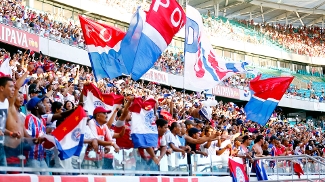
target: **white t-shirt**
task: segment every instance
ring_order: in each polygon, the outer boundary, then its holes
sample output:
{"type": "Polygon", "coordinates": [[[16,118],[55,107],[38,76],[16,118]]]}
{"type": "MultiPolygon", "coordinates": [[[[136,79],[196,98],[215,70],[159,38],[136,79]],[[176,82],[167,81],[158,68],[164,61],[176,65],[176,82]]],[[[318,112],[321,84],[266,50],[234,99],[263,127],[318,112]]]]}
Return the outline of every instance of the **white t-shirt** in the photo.
{"type": "Polygon", "coordinates": [[[163,136],[165,136],[166,137],[166,141],[168,145],[168,149],[169,147],[170,149],[169,144],[172,143],[176,146],[174,147],[180,148],[178,147],[182,145],[181,144],[179,140],[177,134],[176,136],[170,132],[169,132],[163,136]]]}
{"type": "MultiPolygon", "coordinates": [[[[178,166],[179,162],[178,161],[181,157],[181,153],[179,152],[173,152],[172,154],[167,157],[168,166],[172,166],[173,167],[178,166]]],[[[182,145],[181,144],[177,135],[176,136],[170,132],[169,132],[164,135],[166,137],[166,141],[168,145],[168,148],[170,148],[169,144],[173,143],[176,146],[174,147],[180,148],[178,147],[182,145]]]]}
{"type": "MultiPolygon", "coordinates": [[[[6,124],[8,113],[8,111],[9,103],[7,99],[5,99],[4,102],[0,102],[0,130],[2,130],[3,134],[6,128],[6,124]]],[[[0,136],[0,143],[4,143],[4,137],[2,136],[0,136]]]]}
{"type": "Polygon", "coordinates": [[[201,146],[201,151],[207,152],[209,156],[215,156],[216,154],[216,150],[220,148],[216,145],[218,145],[218,140],[214,140],[216,141],[211,141],[210,147],[206,149],[205,147],[204,149],[204,145],[208,142],[203,143],[201,146]]]}

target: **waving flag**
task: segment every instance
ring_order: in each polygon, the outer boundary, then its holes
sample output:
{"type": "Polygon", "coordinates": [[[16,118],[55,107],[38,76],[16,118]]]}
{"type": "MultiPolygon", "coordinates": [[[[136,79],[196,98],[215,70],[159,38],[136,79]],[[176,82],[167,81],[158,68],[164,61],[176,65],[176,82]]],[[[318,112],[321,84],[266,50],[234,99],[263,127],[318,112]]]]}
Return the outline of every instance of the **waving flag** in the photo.
{"type": "Polygon", "coordinates": [[[88,53],[95,77],[97,81],[104,78],[114,78],[122,75],[123,74],[128,74],[125,67],[123,60],[119,58],[119,53],[121,40],[124,38],[125,34],[124,32],[114,27],[104,24],[95,22],[82,16],[79,16],[81,26],[85,40],[85,43],[88,49],[88,53]]]}
{"type": "Polygon", "coordinates": [[[226,78],[235,74],[236,73],[245,72],[245,66],[249,64],[246,62],[227,62],[221,58],[217,58],[215,51],[210,43],[206,33],[205,33],[201,15],[197,10],[190,6],[187,6],[186,11],[187,21],[186,19],[185,42],[185,65],[184,70],[185,86],[189,86],[197,88],[202,89],[202,90],[212,88],[218,84],[218,83],[226,78]]]}
{"type": "Polygon", "coordinates": [[[253,170],[255,171],[257,179],[260,181],[261,180],[268,180],[268,175],[267,177],[266,171],[264,167],[264,163],[260,160],[255,160],[253,164],[253,170]]]}
{"type": "MultiPolygon", "coordinates": [[[[124,102],[124,97],[121,95],[117,95],[113,93],[108,94],[104,94],[92,83],[88,85],[84,85],[83,93],[84,97],[84,109],[87,110],[89,115],[92,115],[93,112],[96,107],[100,106],[105,108],[105,109],[113,111],[115,109],[124,102]]],[[[113,113],[112,111],[108,116],[109,119],[113,113]]]]}
{"type": "Polygon", "coordinates": [[[10,59],[8,58],[4,58],[4,60],[1,64],[0,62],[0,77],[7,76],[12,77],[12,69],[10,67],[10,63],[9,65],[10,59]]]}
{"type": "Polygon", "coordinates": [[[242,163],[238,163],[238,161],[242,161],[242,159],[240,160],[235,159],[237,158],[230,158],[230,156],[228,162],[230,173],[233,179],[233,182],[247,182],[249,181],[246,171],[245,173],[244,164],[242,163]]]}
{"type": "Polygon", "coordinates": [[[86,125],[87,120],[87,116],[85,112],[81,106],[77,106],[79,107],[59,125],[52,133],[52,135],[46,135],[45,137],[45,141],[43,145],[43,147],[49,149],[55,146],[56,146],[59,152],[59,157],[62,161],[63,160],[67,159],[74,155],[75,156],[79,156],[82,148],[83,146],[84,137],[84,133],[86,125]]]}
{"type": "Polygon", "coordinates": [[[176,0],[168,0],[163,2],[159,0],[153,0],[149,10],[146,14],[139,8],[131,20],[129,28],[121,44],[121,51],[123,59],[126,65],[126,69],[134,80],[140,79],[154,64],[170,43],[175,34],[182,28],[185,22],[185,14],[181,6],[177,2],[176,0]]]}
{"type": "Polygon", "coordinates": [[[276,107],[292,81],[295,77],[278,77],[261,80],[260,81],[261,75],[258,76],[250,81],[250,88],[254,93],[254,94],[246,105],[244,109],[246,113],[246,119],[254,121],[264,126],[268,121],[271,115],[276,107]]]}
{"type": "Polygon", "coordinates": [[[164,119],[168,121],[168,125],[170,126],[173,122],[176,122],[176,120],[172,118],[174,117],[170,114],[171,113],[165,110],[160,110],[160,114],[164,119]]]}
{"type": "Polygon", "coordinates": [[[156,102],[154,99],[150,99],[145,101],[140,97],[136,97],[138,98],[134,98],[133,104],[129,107],[129,111],[132,112],[131,129],[131,136],[134,146],[134,148],[141,148],[156,147],[158,143],[158,134],[157,127],[155,123],[156,117],[154,111],[154,107],[155,109],[156,102]]]}

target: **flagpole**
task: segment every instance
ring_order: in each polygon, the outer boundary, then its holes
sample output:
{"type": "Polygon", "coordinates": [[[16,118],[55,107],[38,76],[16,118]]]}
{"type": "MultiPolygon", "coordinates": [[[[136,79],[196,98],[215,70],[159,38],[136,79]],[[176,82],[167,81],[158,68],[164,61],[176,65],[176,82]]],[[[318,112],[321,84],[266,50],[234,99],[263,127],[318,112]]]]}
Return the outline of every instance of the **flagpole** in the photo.
{"type": "MultiPolygon", "coordinates": [[[[183,56],[184,54],[183,58],[184,58],[183,75],[183,107],[185,110],[185,97],[186,99],[185,94],[185,60],[186,62],[185,57],[185,49],[186,43],[184,38],[183,56]]],[[[185,12],[186,14],[186,9],[188,2],[188,0],[186,0],[185,3],[185,12]]],[[[186,22],[184,28],[184,33],[185,33],[184,35],[186,36],[186,22]]],[[[185,111],[183,114],[183,119],[187,119],[185,117],[185,111]]]]}
{"type": "MultiPolygon", "coordinates": [[[[184,49],[183,53],[184,55],[184,59],[183,76],[183,107],[185,110],[185,97],[186,99],[185,94],[185,61],[186,63],[185,56],[186,39],[186,22],[185,24],[184,29],[185,33],[184,46],[183,50],[184,49]]],[[[188,153],[187,156],[187,165],[189,173],[189,176],[192,176],[193,175],[193,171],[191,159],[191,153],[188,153]]],[[[186,9],[188,4],[188,0],[186,0],[185,3],[185,12],[186,14],[186,9]]],[[[183,118],[185,118],[185,114],[183,114],[183,118]]]]}

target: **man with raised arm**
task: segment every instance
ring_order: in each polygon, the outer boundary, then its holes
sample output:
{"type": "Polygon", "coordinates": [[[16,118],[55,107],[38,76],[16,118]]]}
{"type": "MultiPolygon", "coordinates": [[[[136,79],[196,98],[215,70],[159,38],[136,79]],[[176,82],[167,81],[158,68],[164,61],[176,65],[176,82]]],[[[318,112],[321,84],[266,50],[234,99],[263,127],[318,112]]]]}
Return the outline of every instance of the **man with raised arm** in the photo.
{"type": "Polygon", "coordinates": [[[12,132],[17,134],[17,137],[6,137],[5,144],[5,149],[7,160],[11,162],[7,164],[10,166],[20,166],[21,162],[18,156],[23,154],[22,153],[21,148],[25,148],[21,146],[24,146],[22,141],[17,139],[21,136],[28,138],[30,138],[24,126],[24,122],[25,118],[22,115],[19,110],[22,105],[24,101],[24,99],[23,94],[19,92],[19,90],[22,86],[25,80],[29,73],[30,72],[34,70],[34,65],[28,65],[27,70],[16,82],[14,87],[15,89],[13,97],[8,98],[9,104],[6,127],[6,129],[12,132]]]}

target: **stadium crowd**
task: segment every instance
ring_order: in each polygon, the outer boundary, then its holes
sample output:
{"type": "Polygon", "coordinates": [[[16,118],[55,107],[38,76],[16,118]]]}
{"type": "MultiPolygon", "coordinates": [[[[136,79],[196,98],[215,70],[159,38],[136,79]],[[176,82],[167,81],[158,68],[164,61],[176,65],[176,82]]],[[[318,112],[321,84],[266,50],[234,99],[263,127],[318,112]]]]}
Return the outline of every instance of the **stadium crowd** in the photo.
{"type": "Polygon", "coordinates": [[[253,29],[264,35],[269,39],[276,41],[286,49],[294,53],[302,55],[306,55],[312,57],[325,57],[324,50],[324,41],[325,37],[324,30],[320,27],[316,26],[312,26],[306,27],[307,26],[295,27],[291,25],[273,24],[256,24],[251,21],[245,21],[241,20],[240,23],[253,29]]]}
{"type": "MultiPolygon", "coordinates": [[[[246,120],[243,106],[239,106],[231,102],[227,103],[206,98],[204,93],[186,92],[170,87],[151,82],[140,81],[136,82],[126,77],[110,80],[106,79],[96,82],[90,68],[70,63],[59,63],[44,55],[36,55],[28,51],[10,53],[1,48],[0,59],[2,64],[8,60],[11,71],[9,76],[4,75],[0,76],[0,136],[0,166],[26,166],[36,168],[52,168],[77,169],[81,168],[108,169],[120,169],[122,165],[125,169],[150,170],[158,170],[158,164],[167,157],[168,171],[181,170],[181,160],[186,156],[193,156],[193,165],[198,164],[201,160],[206,159],[214,161],[212,171],[227,172],[229,155],[243,158],[243,162],[250,163],[254,157],[269,156],[285,156],[305,154],[324,157],[324,148],[323,117],[317,121],[297,121],[293,124],[288,121],[280,109],[276,110],[267,126],[261,126],[251,121],[246,120]],[[122,107],[112,111],[107,110],[101,107],[96,108],[93,113],[88,113],[89,117],[87,130],[85,136],[85,144],[81,157],[73,157],[68,160],[59,160],[57,148],[45,149],[42,142],[44,134],[50,135],[74,110],[79,105],[83,105],[82,87],[89,84],[95,84],[102,93],[113,93],[125,96],[125,101],[122,107]],[[155,154],[160,149],[159,157],[140,150],[129,149],[120,145],[124,142],[131,142],[129,138],[130,131],[128,124],[131,120],[128,109],[134,100],[134,96],[141,96],[145,98],[153,98],[158,102],[156,114],[159,139],[158,147],[154,149],[155,154]],[[132,150],[123,158],[117,159],[119,150],[132,150]],[[204,109],[211,110],[211,118],[202,112],[204,109]],[[162,115],[162,111],[169,113],[171,117],[162,115]],[[113,113],[111,118],[107,118],[107,113],[113,113]],[[123,124],[119,129],[118,124],[123,124]],[[172,154],[176,159],[172,160],[172,154]]],[[[0,21],[33,33],[83,48],[83,40],[81,31],[77,25],[55,21],[49,15],[37,13],[21,6],[19,1],[1,1],[1,12],[0,21]]],[[[159,70],[175,74],[183,74],[183,52],[175,53],[166,51],[156,63],[154,67],[159,70]]],[[[211,20],[212,29],[208,30],[217,36],[232,29],[228,22],[211,20]]],[[[224,81],[225,86],[241,87],[246,88],[250,80],[239,74],[224,81]]],[[[106,1],[109,5],[126,8],[130,11],[135,11],[132,7],[118,1],[106,1]]],[[[250,42],[257,43],[253,36],[244,38],[235,33],[228,37],[236,40],[243,39],[250,42]]],[[[275,165],[273,161],[266,164],[269,169],[281,168],[286,165],[275,165]]],[[[301,165],[306,169],[308,165],[314,165],[308,161],[300,160],[301,165]]],[[[298,88],[293,87],[288,90],[288,94],[297,92],[298,88]]],[[[271,28],[267,31],[281,31],[271,28]]],[[[306,52],[299,52],[303,54],[309,53],[310,49],[306,52]]],[[[315,167],[311,170],[320,170],[315,167]]],[[[309,89],[313,89],[311,83],[309,89]]]]}
{"type": "MultiPolygon", "coordinates": [[[[4,75],[0,79],[0,124],[1,132],[5,137],[0,137],[0,165],[17,167],[23,164],[28,167],[39,168],[88,169],[114,169],[153,170],[158,170],[158,164],[169,166],[168,171],[183,170],[182,165],[187,164],[185,156],[190,156],[197,171],[201,170],[199,163],[205,160],[212,161],[212,171],[217,172],[227,172],[229,156],[241,157],[246,162],[251,164],[253,157],[269,156],[298,155],[303,154],[324,157],[324,135],[322,131],[324,120],[314,121],[298,120],[294,123],[289,122],[280,108],[275,110],[269,123],[265,126],[261,126],[251,121],[246,120],[243,106],[237,105],[231,102],[227,103],[206,98],[205,94],[181,90],[151,82],[142,81],[134,82],[127,77],[110,80],[106,79],[96,83],[90,68],[68,63],[59,64],[51,61],[49,57],[44,55],[32,55],[30,51],[19,52],[13,54],[9,65],[12,70],[12,79],[4,75]],[[88,128],[85,132],[85,144],[81,157],[74,157],[64,160],[58,159],[58,151],[55,147],[50,149],[43,148],[43,136],[52,132],[58,126],[73,112],[78,105],[83,105],[83,87],[90,84],[94,84],[104,93],[113,93],[123,95],[125,99],[124,105],[110,112],[102,107],[97,107],[93,113],[89,113],[88,128]],[[145,99],[153,98],[157,101],[156,122],[158,129],[159,143],[153,154],[146,150],[133,149],[129,126],[131,119],[128,109],[133,102],[134,96],[141,96],[145,99]],[[118,153],[120,149],[128,152],[123,152],[124,158],[118,153]],[[211,111],[211,116],[204,114],[204,110],[211,111]],[[107,113],[113,113],[112,118],[107,118],[107,113]],[[156,156],[154,154],[160,149],[160,154],[156,156]],[[26,159],[21,158],[22,154],[26,159]]],[[[272,161],[265,164],[268,170],[283,169],[287,167],[283,161],[277,166],[272,161]]],[[[307,170],[321,170],[314,166],[310,168],[313,164],[301,159],[300,164],[307,170]]],[[[2,61],[6,57],[11,56],[3,48],[0,53],[2,61]]],[[[244,79],[244,83],[248,85],[248,80],[244,79]]],[[[45,172],[41,174],[49,174],[45,172]]]]}

